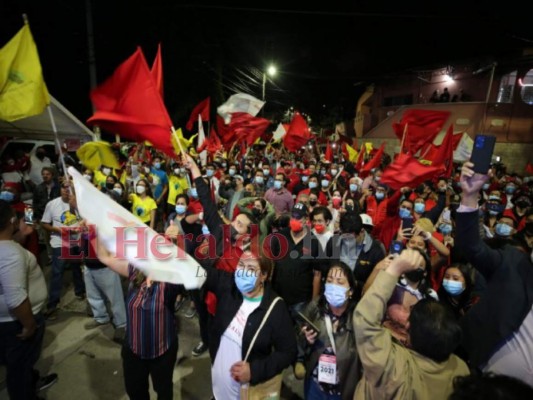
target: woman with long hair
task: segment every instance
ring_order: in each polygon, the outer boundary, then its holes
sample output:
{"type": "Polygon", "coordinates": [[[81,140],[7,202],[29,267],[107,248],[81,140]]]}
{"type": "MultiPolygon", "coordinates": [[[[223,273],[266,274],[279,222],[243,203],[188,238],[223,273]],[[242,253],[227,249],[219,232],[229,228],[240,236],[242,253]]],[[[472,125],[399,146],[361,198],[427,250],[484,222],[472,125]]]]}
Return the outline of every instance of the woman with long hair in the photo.
{"type": "Polygon", "coordinates": [[[153,197],[149,182],[143,178],[138,181],[135,188],[135,193],[130,194],[128,199],[132,205],[132,213],[140,219],[144,223],[154,230],[157,205],[153,197]]]}
{"type": "Polygon", "coordinates": [[[324,288],[320,297],[309,304],[304,313],[314,327],[304,321],[302,331],[305,336],[307,350],[305,387],[304,391],[306,399],[352,399],[361,371],[356,349],[353,325],[353,312],[358,300],[354,296],[356,285],[352,272],[345,263],[339,261],[332,264],[327,273],[324,288]],[[319,332],[313,329],[317,328],[319,332]]]}

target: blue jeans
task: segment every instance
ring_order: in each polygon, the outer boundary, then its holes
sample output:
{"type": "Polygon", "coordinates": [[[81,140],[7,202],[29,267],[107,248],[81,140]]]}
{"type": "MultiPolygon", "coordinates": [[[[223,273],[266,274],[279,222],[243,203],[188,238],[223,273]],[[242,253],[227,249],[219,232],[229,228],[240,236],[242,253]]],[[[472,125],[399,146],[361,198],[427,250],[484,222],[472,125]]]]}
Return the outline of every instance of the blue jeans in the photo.
{"type": "Polygon", "coordinates": [[[36,385],[39,375],[33,368],[40,356],[45,328],[45,322],[42,314],[34,315],[38,327],[34,335],[25,340],[21,340],[16,336],[22,332],[22,326],[19,321],[5,322],[0,323],[0,364],[6,365],[6,385],[10,399],[37,399],[36,392],[36,385]]]}
{"type": "MultiPolygon", "coordinates": [[[[63,273],[66,267],[70,267],[72,271],[75,293],[78,296],[85,294],[85,286],[81,270],[81,260],[70,259],[62,257],[62,248],[52,248],[52,273],[50,281],[49,298],[47,307],[50,309],[56,308],[60,301],[63,277],[63,273]]],[[[79,254],[79,248],[72,248],[69,254],[79,254]]]]}
{"type": "Polygon", "coordinates": [[[105,323],[111,321],[107,311],[105,300],[109,301],[113,315],[113,323],[116,328],[121,328],[126,326],[126,316],[125,303],[120,278],[115,272],[107,268],[93,269],[86,267],[84,271],[85,284],[87,292],[87,298],[92,310],[95,320],[100,323],[105,323]]]}
{"type": "MultiPolygon", "coordinates": [[[[306,307],[307,307],[308,303],[306,302],[301,302],[288,306],[289,312],[294,324],[295,330],[297,337],[300,335],[300,327],[298,315],[298,312],[303,312],[306,307]]],[[[299,339],[297,342],[297,362],[304,362],[305,355],[305,351],[301,341],[299,339]]]]}
{"type": "Polygon", "coordinates": [[[304,382],[304,398],[307,400],[341,400],[341,395],[336,395],[328,394],[322,391],[317,383],[312,379],[314,378],[310,377],[304,382]]]}

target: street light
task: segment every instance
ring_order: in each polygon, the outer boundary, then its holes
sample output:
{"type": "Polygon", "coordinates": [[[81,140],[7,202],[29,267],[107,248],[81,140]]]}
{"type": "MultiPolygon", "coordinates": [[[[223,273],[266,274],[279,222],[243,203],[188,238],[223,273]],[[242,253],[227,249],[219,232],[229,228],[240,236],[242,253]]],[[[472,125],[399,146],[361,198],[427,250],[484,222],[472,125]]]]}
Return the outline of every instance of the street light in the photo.
{"type": "Polygon", "coordinates": [[[270,65],[267,69],[268,70],[263,72],[262,89],[262,100],[265,101],[266,93],[266,84],[267,74],[271,76],[272,77],[276,75],[277,70],[275,66],[274,65],[270,65]]]}

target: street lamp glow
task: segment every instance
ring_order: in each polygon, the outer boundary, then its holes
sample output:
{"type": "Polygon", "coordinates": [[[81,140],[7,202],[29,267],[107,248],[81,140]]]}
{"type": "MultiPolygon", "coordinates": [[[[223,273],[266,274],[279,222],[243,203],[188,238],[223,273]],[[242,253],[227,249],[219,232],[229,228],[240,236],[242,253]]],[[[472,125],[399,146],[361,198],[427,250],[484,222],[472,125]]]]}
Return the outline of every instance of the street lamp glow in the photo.
{"type": "Polygon", "coordinates": [[[264,73],[263,71],[262,80],[262,100],[265,101],[266,95],[266,88],[267,74],[272,77],[277,73],[277,69],[274,65],[270,65],[264,73]]]}

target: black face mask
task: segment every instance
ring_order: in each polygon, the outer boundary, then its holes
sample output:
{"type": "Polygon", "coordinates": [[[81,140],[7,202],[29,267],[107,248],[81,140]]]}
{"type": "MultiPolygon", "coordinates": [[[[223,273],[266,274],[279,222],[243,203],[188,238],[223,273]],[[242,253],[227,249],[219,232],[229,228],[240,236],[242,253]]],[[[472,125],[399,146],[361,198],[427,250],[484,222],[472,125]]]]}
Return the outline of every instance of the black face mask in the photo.
{"type": "Polygon", "coordinates": [[[425,270],[420,268],[406,273],[405,272],[405,277],[412,282],[418,283],[419,282],[424,278],[425,270]]]}
{"type": "Polygon", "coordinates": [[[523,209],[524,208],[526,208],[530,206],[530,202],[529,202],[526,200],[521,200],[517,202],[516,201],[516,206],[523,209]]]}
{"type": "Polygon", "coordinates": [[[36,155],[37,158],[41,160],[43,160],[45,156],[45,153],[41,152],[38,152],[36,155]]]}
{"type": "Polygon", "coordinates": [[[309,201],[310,206],[314,206],[312,207],[316,206],[317,202],[316,200],[312,201],[309,201]]]}
{"type": "Polygon", "coordinates": [[[348,205],[346,205],[345,209],[347,210],[345,211],[352,212],[354,210],[354,206],[350,204],[348,205]]]}
{"type": "Polygon", "coordinates": [[[105,187],[107,188],[105,189],[112,190],[114,187],[114,183],[106,183],[105,187]]]}
{"type": "Polygon", "coordinates": [[[235,228],[231,225],[230,228],[230,237],[232,242],[235,242],[237,239],[237,237],[239,234],[235,228]]]}
{"type": "Polygon", "coordinates": [[[243,197],[251,197],[252,195],[253,194],[249,191],[244,191],[243,193],[243,197]]]}
{"type": "Polygon", "coordinates": [[[252,211],[253,216],[256,218],[261,218],[262,213],[261,210],[257,209],[258,208],[253,208],[252,211]]]}

